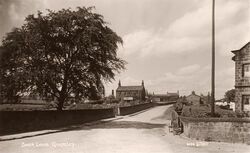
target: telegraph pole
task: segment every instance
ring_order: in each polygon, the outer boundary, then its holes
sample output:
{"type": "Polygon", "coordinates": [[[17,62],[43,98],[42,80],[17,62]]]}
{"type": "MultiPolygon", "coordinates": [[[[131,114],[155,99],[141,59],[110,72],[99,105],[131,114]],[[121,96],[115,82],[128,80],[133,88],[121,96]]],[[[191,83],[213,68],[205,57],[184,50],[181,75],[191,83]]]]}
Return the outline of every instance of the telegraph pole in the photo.
{"type": "Polygon", "coordinates": [[[212,65],[211,72],[212,70],[211,81],[211,115],[214,116],[215,114],[215,105],[214,107],[215,103],[215,0],[212,0],[212,65]]]}

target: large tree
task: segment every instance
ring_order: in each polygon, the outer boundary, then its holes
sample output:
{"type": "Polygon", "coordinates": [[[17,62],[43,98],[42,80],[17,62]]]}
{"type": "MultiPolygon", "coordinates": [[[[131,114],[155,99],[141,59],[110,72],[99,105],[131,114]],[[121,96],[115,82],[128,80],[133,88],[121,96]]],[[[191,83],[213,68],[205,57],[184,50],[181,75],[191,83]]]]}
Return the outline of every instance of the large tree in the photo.
{"type": "Polygon", "coordinates": [[[17,96],[24,93],[39,93],[40,96],[46,98],[56,98],[58,103],[57,109],[62,111],[64,102],[70,97],[74,97],[78,99],[85,97],[96,99],[100,98],[100,89],[102,89],[104,81],[108,82],[114,79],[115,74],[124,68],[125,61],[117,57],[117,51],[119,43],[122,44],[122,39],[111,29],[107,25],[103,18],[103,16],[93,12],[93,7],[87,8],[83,7],[79,7],[75,10],[63,9],[56,12],[49,10],[45,15],[40,12],[35,15],[29,15],[26,19],[24,24],[21,28],[17,28],[7,34],[2,43],[1,50],[3,49],[0,67],[1,71],[0,79],[2,83],[1,88],[2,95],[6,95],[7,90],[11,96],[17,96]]]}

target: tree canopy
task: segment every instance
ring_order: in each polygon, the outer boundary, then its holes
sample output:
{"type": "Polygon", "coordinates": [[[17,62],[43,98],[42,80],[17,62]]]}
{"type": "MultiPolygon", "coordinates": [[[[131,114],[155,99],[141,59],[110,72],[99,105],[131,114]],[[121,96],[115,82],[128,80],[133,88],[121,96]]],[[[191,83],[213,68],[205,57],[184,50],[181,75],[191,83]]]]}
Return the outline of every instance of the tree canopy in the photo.
{"type": "Polygon", "coordinates": [[[0,77],[1,83],[1,94],[8,97],[12,97],[20,95],[24,93],[38,93],[41,97],[48,98],[56,98],[58,102],[58,109],[62,110],[64,102],[71,97],[78,99],[85,97],[92,99],[96,99],[100,98],[100,93],[103,88],[104,81],[112,81],[116,73],[124,69],[125,61],[117,57],[118,44],[122,44],[122,40],[108,25],[104,20],[102,15],[93,12],[93,7],[87,8],[83,7],[79,7],[75,10],[67,9],[63,9],[56,12],[49,10],[47,14],[38,11],[37,15],[29,15],[25,20],[25,22],[21,28],[16,28],[6,35],[1,46],[2,56],[0,63],[1,73],[0,77]]]}
{"type": "Polygon", "coordinates": [[[229,102],[235,102],[235,89],[230,89],[232,90],[228,90],[225,94],[225,96],[224,96],[226,101],[229,102]]]}

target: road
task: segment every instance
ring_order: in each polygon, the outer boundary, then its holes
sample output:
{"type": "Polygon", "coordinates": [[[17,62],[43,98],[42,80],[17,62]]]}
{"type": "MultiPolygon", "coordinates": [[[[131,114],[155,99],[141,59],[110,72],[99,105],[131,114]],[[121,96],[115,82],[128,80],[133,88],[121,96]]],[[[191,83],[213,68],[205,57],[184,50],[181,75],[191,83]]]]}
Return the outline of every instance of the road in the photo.
{"type": "Polygon", "coordinates": [[[203,142],[189,139],[182,135],[178,136],[169,133],[168,127],[169,121],[167,119],[165,111],[170,106],[159,106],[137,114],[118,118],[108,121],[101,121],[89,124],[80,125],[72,127],[65,131],[60,131],[53,133],[36,136],[31,136],[31,137],[5,141],[0,141],[0,153],[40,153],[42,152],[47,153],[51,152],[54,153],[245,153],[250,152],[250,146],[243,144],[235,144],[212,142],[203,142]]]}

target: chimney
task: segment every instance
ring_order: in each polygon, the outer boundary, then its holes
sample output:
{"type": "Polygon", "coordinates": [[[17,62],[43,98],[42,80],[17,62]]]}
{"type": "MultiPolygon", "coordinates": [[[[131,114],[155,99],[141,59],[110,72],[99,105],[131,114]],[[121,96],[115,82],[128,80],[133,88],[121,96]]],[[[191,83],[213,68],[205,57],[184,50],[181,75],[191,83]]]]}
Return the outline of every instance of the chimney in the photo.
{"type": "Polygon", "coordinates": [[[144,81],[142,79],[142,85],[144,88],[144,81]]]}
{"type": "Polygon", "coordinates": [[[119,79],[118,87],[121,87],[121,83],[119,79]]]}

